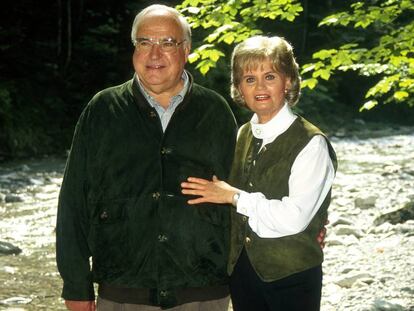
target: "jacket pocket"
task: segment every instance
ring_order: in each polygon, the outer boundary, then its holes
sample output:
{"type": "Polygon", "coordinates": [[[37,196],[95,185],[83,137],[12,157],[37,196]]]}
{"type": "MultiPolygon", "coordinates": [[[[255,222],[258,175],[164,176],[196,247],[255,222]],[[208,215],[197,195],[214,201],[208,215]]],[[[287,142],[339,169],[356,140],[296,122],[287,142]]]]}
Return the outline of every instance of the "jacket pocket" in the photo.
{"type": "Polygon", "coordinates": [[[127,221],[127,200],[121,201],[111,201],[98,203],[94,206],[92,220],[91,228],[88,239],[93,259],[93,267],[94,273],[97,279],[104,279],[108,281],[115,279],[128,269],[130,263],[129,248],[129,243],[130,236],[127,221]]]}

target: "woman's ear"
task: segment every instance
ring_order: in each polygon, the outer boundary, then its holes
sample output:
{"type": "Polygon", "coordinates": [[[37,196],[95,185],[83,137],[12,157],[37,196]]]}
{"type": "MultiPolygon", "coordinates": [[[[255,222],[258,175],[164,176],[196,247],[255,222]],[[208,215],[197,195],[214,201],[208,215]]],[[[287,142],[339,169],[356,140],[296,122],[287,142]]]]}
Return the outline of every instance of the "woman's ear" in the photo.
{"type": "Polygon", "coordinates": [[[290,90],[292,86],[291,79],[292,78],[286,78],[285,86],[285,90],[290,90]]]}
{"type": "Polygon", "coordinates": [[[239,91],[241,98],[245,99],[244,98],[244,96],[241,90],[240,86],[239,85],[238,90],[239,91]]]}

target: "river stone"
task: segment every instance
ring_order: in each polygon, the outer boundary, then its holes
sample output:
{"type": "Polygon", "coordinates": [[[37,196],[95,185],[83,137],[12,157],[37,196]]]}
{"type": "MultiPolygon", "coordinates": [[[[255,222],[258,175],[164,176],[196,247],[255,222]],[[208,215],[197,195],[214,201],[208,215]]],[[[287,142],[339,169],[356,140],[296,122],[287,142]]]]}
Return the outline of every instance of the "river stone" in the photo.
{"type": "Polygon", "coordinates": [[[27,297],[11,297],[0,301],[0,305],[3,304],[3,305],[16,304],[28,304],[32,302],[32,299],[27,297]]]}
{"type": "Polygon", "coordinates": [[[362,209],[368,209],[374,207],[375,207],[376,201],[378,197],[377,195],[369,195],[371,196],[360,197],[356,198],[354,202],[355,203],[355,207],[362,209]]]}
{"type": "Polygon", "coordinates": [[[405,205],[405,206],[397,210],[378,216],[374,221],[374,225],[378,225],[382,224],[386,222],[393,224],[403,223],[409,220],[413,220],[414,218],[414,202],[410,202],[406,204],[405,205]]]}
{"type": "Polygon", "coordinates": [[[21,253],[22,251],[20,248],[13,245],[11,243],[0,241],[0,254],[6,255],[10,255],[14,254],[16,255],[21,253]]]}
{"type": "Polygon", "coordinates": [[[363,280],[367,281],[368,280],[372,280],[371,283],[373,282],[373,276],[368,273],[350,273],[348,274],[347,274],[342,278],[335,281],[335,285],[336,284],[342,287],[348,288],[352,287],[355,282],[359,280],[363,280]]]}
{"type": "Polygon", "coordinates": [[[338,225],[335,227],[335,231],[336,235],[352,235],[358,238],[360,238],[364,235],[363,234],[360,230],[348,225],[338,225]]]}
{"type": "Polygon", "coordinates": [[[5,202],[8,203],[24,202],[23,201],[23,200],[20,196],[12,194],[7,194],[5,198],[5,202]]]}
{"type": "Polygon", "coordinates": [[[380,299],[376,299],[373,304],[372,308],[370,309],[373,311],[404,311],[405,309],[404,307],[398,304],[393,303],[380,299]]]}

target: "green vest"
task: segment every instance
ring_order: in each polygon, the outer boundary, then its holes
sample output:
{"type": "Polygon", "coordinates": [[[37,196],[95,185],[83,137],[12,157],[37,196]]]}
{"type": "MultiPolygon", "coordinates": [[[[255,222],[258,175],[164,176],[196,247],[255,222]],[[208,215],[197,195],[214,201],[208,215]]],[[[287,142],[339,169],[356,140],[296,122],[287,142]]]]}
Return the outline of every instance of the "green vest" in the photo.
{"type": "MultiPolygon", "coordinates": [[[[248,217],[238,214],[234,208],[232,212],[231,244],[228,271],[231,274],[243,248],[245,248],[251,263],[259,277],[265,281],[274,281],[293,274],[309,269],[322,263],[323,259],[323,253],[316,238],[327,218],[327,209],[329,205],[331,196],[329,192],[322,205],[306,229],[300,233],[279,238],[261,238],[248,227],[248,217]]],[[[250,123],[245,124],[240,130],[230,179],[230,183],[240,189],[250,192],[262,192],[267,199],[281,199],[289,194],[288,182],[291,168],[297,156],[315,135],[324,135],[320,130],[299,116],[288,129],[271,143],[265,146],[256,157],[254,167],[252,163],[253,136],[250,123]]],[[[336,170],[337,165],[335,152],[327,139],[330,156],[336,170]]]]}

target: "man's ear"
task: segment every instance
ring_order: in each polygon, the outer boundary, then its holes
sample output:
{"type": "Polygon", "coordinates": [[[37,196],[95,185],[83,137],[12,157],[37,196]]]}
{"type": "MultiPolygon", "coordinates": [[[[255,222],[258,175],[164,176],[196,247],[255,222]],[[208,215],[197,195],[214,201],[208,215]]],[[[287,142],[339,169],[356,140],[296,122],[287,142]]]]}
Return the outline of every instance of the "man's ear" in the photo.
{"type": "Polygon", "coordinates": [[[188,60],[188,56],[190,55],[191,49],[191,44],[187,44],[184,47],[185,57],[185,61],[187,64],[188,60]]]}

